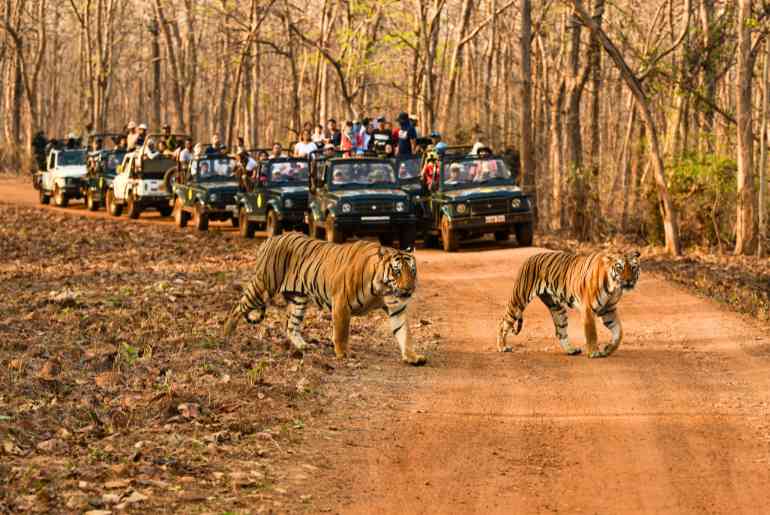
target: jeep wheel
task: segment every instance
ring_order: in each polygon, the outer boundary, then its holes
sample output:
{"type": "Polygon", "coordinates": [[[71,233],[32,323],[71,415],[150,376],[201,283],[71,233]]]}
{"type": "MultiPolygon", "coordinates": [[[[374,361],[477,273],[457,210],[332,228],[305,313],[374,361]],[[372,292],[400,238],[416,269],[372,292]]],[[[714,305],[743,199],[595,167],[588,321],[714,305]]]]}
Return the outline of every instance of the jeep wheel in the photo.
{"type": "Polygon", "coordinates": [[[269,210],[267,215],[266,230],[268,237],[279,236],[282,232],[281,223],[275,211],[271,209],[269,210]]]}
{"type": "Polygon", "coordinates": [[[41,188],[39,191],[39,200],[40,204],[44,205],[48,205],[50,202],[50,196],[46,194],[45,193],[41,188]]]}
{"type": "Polygon", "coordinates": [[[88,210],[91,211],[97,211],[99,208],[99,202],[94,200],[93,195],[93,191],[89,190],[86,195],[86,205],[88,210]]]}
{"type": "Polygon", "coordinates": [[[209,219],[207,214],[202,211],[200,204],[195,204],[193,211],[193,223],[196,229],[200,231],[207,231],[209,224],[209,219]]]}
{"type": "Polygon", "coordinates": [[[344,233],[340,228],[335,228],[334,221],[333,217],[327,217],[326,222],[326,226],[325,230],[326,236],[326,241],[335,243],[339,244],[344,243],[345,239],[344,233]]]}
{"type": "Polygon", "coordinates": [[[57,184],[54,188],[54,204],[58,207],[67,207],[69,200],[65,193],[64,193],[57,184]]]}
{"type": "Polygon", "coordinates": [[[174,205],[174,217],[177,227],[182,228],[186,227],[189,220],[190,214],[183,210],[182,201],[176,197],[174,205]]]}
{"type": "Polygon", "coordinates": [[[134,197],[133,193],[129,193],[127,200],[128,217],[132,219],[139,219],[141,212],[141,208],[137,203],[134,197]]]}
{"type": "Polygon", "coordinates": [[[316,221],[311,213],[309,216],[308,227],[308,233],[309,237],[320,240],[324,239],[323,229],[317,221],[316,221]]]}
{"type": "Polygon", "coordinates": [[[234,228],[238,228],[240,224],[239,217],[233,216],[230,218],[231,226],[234,228]]]}
{"type": "Polygon", "coordinates": [[[416,227],[412,225],[402,226],[399,235],[399,249],[404,250],[415,247],[416,235],[416,227]]]}
{"type": "Polygon", "coordinates": [[[459,246],[457,235],[455,231],[450,228],[449,219],[445,214],[441,220],[441,233],[443,250],[446,252],[455,252],[458,250],[459,246]]]}
{"type": "Polygon", "coordinates": [[[115,203],[114,193],[111,189],[107,191],[106,200],[106,207],[110,215],[116,217],[122,215],[123,206],[115,203]]]}
{"type": "Polygon", "coordinates": [[[495,241],[500,242],[504,242],[509,240],[510,238],[510,231],[506,230],[502,231],[495,231],[494,235],[495,241]]]}
{"type": "Polygon", "coordinates": [[[173,207],[169,206],[162,206],[157,209],[162,217],[167,217],[171,216],[173,211],[173,207]]]}
{"type": "Polygon", "coordinates": [[[256,230],[256,222],[250,221],[248,219],[246,211],[243,207],[239,211],[239,221],[240,233],[242,237],[251,239],[253,238],[256,230]]]}
{"type": "Polygon", "coordinates": [[[392,233],[383,233],[378,236],[378,239],[381,245],[387,247],[393,247],[394,240],[396,239],[394,234],[392,233]]]}
{"type": "Polygon", "coordinates": [[[518,224],[515,227],[516,238],[519,245],[522,246],[531,246],[533,242],[533,224],[530,222],[526,223],[518,224]]]}

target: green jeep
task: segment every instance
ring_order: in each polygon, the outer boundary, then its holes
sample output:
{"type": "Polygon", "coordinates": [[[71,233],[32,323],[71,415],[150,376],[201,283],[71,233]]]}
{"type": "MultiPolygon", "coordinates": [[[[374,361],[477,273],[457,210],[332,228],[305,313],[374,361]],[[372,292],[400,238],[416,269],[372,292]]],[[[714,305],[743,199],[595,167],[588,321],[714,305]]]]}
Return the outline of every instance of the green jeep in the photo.
{"type": "Polygon", "coordinates": [[[191,219],[195,228],[202,232],[208,230],[209,221],[223,221],[230,220],[233,227],[238,227],[238,212],[235,197],[239,189],[235,170],[236,160],[229,156],[218,154],[195,157],[188,168],[177,174],[173,186],[173,213],[177,227],[185,227],[191,219]]]}
{"type": "Polygon", "coordinates": [[[446,152],[438,155],[432,152],[425,154],[422,166],[432,168],[430,188],[424,187],[430,194],[424,196],[414,195],[413,200],[422,207],[417,209],[423,217],[419,226],[425,231],[426,243],[434,244],[440,236],[444,251],[451,252],[457,251],[462,240],[476,238],[492,233],[497,241],[507,241],[513,231],[520,246],[531,246],[533,238],[533,207],[529,199],[515,183],[515,179],[502,159],[491,154],[482,156],[469,154],[468,147],[448,147],[446,152]]]}
{"type": "Polygon", "coordinates": [[[121,134],[108,133],[91,136],[91,140],[98,138],[105,140],[109,138],[113,143],[112,148],[105,148],[90,151],[87,160],[87,175],[83,187],[82,195],[86,200],[86,206],[91,211],[95,211],[105,203],[107,192],[111,187],[113,181],[117,174],[117,170],[123,161],[127,151],[123,149],[116,148],[115,141],[119,140],[121,134]]]}
{"type": "Polygon", "coordinates": [[[243,174],[241,184],[241,190],[236,195],[241,236],[252,238],[256,230],[264,228],[269,236],[280,235],[284,229],[299,229],[306,233],[305,214],[308,203],[308,182],[309,164],[308,159],[281,157],[260,161],[254,171],[256,181],[243,174]]]}
{"type": "Polygon", "coordinates": [[[402,249],[413,247],[416,234],[416,218],[408,194],[400,189],[392,163],[388,159],[370,158],[333,158],[312,161],[308,213],[308,231],[311,236],[317,238],[325,237],[327,241],[342,243],[350,236],[378,236],[383,245],[392,246],[394,240],[398,240],[402,249]]]}

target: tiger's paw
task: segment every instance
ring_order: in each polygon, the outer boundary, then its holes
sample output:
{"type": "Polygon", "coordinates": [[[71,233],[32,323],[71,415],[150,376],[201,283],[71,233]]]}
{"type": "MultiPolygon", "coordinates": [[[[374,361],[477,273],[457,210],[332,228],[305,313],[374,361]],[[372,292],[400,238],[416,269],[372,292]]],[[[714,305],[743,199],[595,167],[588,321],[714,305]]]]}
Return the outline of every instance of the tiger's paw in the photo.
{"type": "Polygon", "coordinates": [[[509,353],[513,351],[513,348],[510,346],[504,346],[498,348],[498,352],[507,353],[509,353]]]}
{"type": "Polygon", "coordinates": [[[427,357],[423,355],[417,354],[412,356],[403,358],[403,361],[408,364],[414,366],[424,366],[427,362],[427,357]]]}
{"type": "Polygon", "coordinates": [[[576,348],[572,347],[565,350],[565,353],[570,356],[574,356],[579,355],[583,352],[581,348],[576,348]]]}
{"type": "Polygon", "coordinates": [[[588,354],[588,358],[592,359],[597,358],[604,358],[608,356],[608,354],[604,351],[594,351],[588,354]]]}

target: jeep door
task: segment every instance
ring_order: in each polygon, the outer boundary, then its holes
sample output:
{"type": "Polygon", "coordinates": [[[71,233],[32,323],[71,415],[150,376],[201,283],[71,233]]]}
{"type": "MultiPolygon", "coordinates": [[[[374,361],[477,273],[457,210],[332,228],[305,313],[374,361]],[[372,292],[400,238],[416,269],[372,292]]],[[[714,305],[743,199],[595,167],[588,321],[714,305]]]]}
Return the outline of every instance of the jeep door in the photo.
{"type": "Polygon", "coordinates": [[[132,168],[133,164],[133,156],[126,156],[120,171],[116,176],[113,182],[113,194],[116,199],[121,200],[125,200],[132,168]]]}

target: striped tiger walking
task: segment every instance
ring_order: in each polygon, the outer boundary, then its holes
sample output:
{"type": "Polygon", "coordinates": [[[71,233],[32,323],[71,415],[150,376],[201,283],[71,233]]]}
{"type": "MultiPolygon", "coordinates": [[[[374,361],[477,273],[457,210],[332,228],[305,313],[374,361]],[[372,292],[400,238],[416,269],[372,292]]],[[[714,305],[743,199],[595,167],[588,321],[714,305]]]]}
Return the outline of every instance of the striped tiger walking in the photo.
{"type": "Polygon", "coordinates": [[[520,333],[523,323],[523,311],[532,300],[537,295],[550,311],[560,345],[568,355],[580,354],[581,350],[569,344],[567,329],[568,325],[567,307],[580,310],[582,316],[588,354],[589,358],[607,357],[617,350],[622,340],[623,331],[616,307],[624,291],[631,291],[638,280],[640,271],[639,252],[634,251],[625,255],[619,255],[603,252],[581,255],[562,252],[547,252],[534,255],[527,259],[520,270],[504,316],[499,325],[497,339],[498,351],[509,352],[513,349],[506,344],[506,337],[512,329],[515,335],[520,333]],[[612,333],[612,341],[602,350],[598,350],[595,316],[601,317],[604,324],[612,333]]]}
{"type": "Polygon", "coordinates": [[[239,320],[243,319],[252,324],[259,324],[264,318],[266,309],[275,295],[282,294],[288,303],[287,335],[294,347],[300,350],[307,347],[300,330],[308,304],[313,301],[318,307],[332,310],[334,350],[338,358],[345,358],[348,353],[350,316],[365,314],[380,307],[388,314],[391,330],[399,345],[403,361],[413,365],[424,365],[427,358],[415,352],[408,324],[408,306],[416,287],[417,274],[416,261],[411,253],[362,241],[342,245],[311,239],[300,233],[290,232],[267,240],[258,248],[255,276],[245,288],[241,299],[232,310],[226,320],[224,330],[226,338],[233,333],[239,320]]]}

